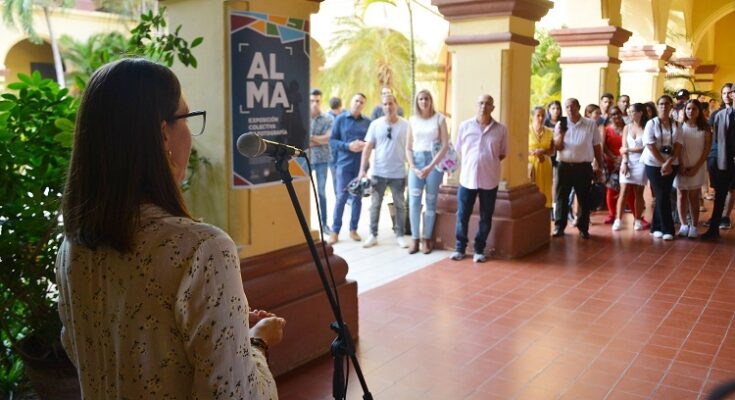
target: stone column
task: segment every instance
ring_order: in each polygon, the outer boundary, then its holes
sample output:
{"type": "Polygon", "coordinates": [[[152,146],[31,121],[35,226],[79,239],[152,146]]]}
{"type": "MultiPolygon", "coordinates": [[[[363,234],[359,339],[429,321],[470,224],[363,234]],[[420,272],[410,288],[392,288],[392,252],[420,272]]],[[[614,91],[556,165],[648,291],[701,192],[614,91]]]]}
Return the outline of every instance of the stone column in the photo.
{"type": "MultiPolygon", "coordinates": [[[[544,207],[545,199],[535,186],[529,182],[527,165],[531,56],[538,41],[533,39],[535,24],[554,4],[546,0],[431,0],[450,23],[450,34],[446,41],[452,58],[451,101],[452,125],[450,129],[455,139],[458,126],[464,120],[475,117],[477,107],[476,102],[479,95],[490,94],[495,100],[494,118],[508,127],[509,139],[509,151],[503,165],[493,224],[487,247],[501,257],[520,257],[549,242],[550,214],[544,207]]],[[[456,221],[456,185],[446,185],[440,191],[435,235],[438,246],[453,249],[455,241],[454,229],[456,221]]],[[[471,219],[470,238],[474,237],[480,215],[474,214],[471,219]]]]}
{"type": "Polygon", "coordinates": [[[620,69],[620,77],[621,81],[620,88],[621,92],[629,95],[632,102],[642,102],[655,101],[663,92],[665,73],[664,65],[671,57],[675,49],[665,44],[660,44],[625,46],[621,51],[620,56],[623,62],[620,69]]]}
{"type": "MultiPolygon", "coordinates": [[[[190,106],[194,109],[202,108],[208,111],[206,132],[195,139],[194,145],[202,156],[209,158],[212,166],[203,168],[186,197],[194,215],[227,231],[239,247],[244,288],[251,307],[272,311],[288,320],[283,342],[271,350],[271,366],[274,374],[280,374],[327,353],[334,334],[328,326],[334,319],[285,187],[279,180],[265,185],[245,188],[234,188],[233,156],[240,157],[232,145],[232,138],[244,132],[233,132],[233,108],[237,118],[248,118],[242,111],[244,101],[231,98],[230,77],[247,75],[248,71],[241,70],[231,71],[230,58],[243,51],[257,51],[263,54],[262,61],[270,63],[258,73],[268,70],[273,85],[278,85],[277,79],[290,80],[282,61],[276,62],[273,51],[256,41],[268,34],[268,43],[305,43],[296,50],[308,51],[310,15],[318,11],[320,0],[259,0],[245,1],[167,0],[162,2],[167,8],[171,27],[182,25],[181,35],[189,39],[201,36],[205,41],[192,51],[198,60],[198,69],[175,67],[190,106]],[[255,42],[230,43],[230,24],[235,32],[251,29],[260,35],[255,42]],[[239,12],[238,16],[231,16],[232,9],[239,12]]],[[[327,247],[321,261],[329,259],[332,266],[344,318],[356,338],[358,333],[357,318],[357,283],[346,280],[347,264],[327,247]]],[[[310,205],[308,180],[302,178],[293,182],[308,222],[310,205]]],[[[309,83],[296,87],[295,98],[309,99],[309,83]]],[[[292,118],[290,128],[297,127],[298,120],[292,118]]],[[[296,66],[308,70],[308,63],[296,66]]],[[[257,159],[267,164],[271,160],[257,159]]]]}
{"type": "MultiPolygon", "coordinates": [[[[714,78],[714,74],[718,71],[718,66],[714,64],[702,64],[697,66],[694,71],[695,83],[698,89],[704,91],[712,91],[716,93],[720,90],[717,88],[713,87],[714,78]]],[[[716,101],[720,102],[719,94],[714,97],[716,101]]]]}
{"type": "Polygon", "coordinates": [[[601,94],[608,92],[616,94],[618,85],[618,71],[621,61],[618,57],[619,49],[631,36],[630,32],[618,26],[597,26],[593,27],[582,27],[554,30],[549,33],[559,44],[561,48],[561,54],[558,61],[562,69],[562,100],[573,97],[578,99],[583,108],[588,104],[598,104],[601,94]]]}

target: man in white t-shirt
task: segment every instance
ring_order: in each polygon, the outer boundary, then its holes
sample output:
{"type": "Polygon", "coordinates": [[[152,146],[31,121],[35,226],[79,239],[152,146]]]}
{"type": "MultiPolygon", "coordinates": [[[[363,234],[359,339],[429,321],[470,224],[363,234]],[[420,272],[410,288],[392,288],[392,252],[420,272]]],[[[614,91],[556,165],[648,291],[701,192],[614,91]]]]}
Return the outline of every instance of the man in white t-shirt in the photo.
{"type": "Polygon", "coordinates": [[[558,179],[556,190],[555,228],[553,237],[563,237],[567,221],[568,209],[568,200],[571,189],[575,191],[580,208],[577,224],[581,238],[589,239],[589,220],[590,212],[589,195],[593,178],[600,173],[598,166],[602,164],[602,153],[601,138],[595,122],[581,115],[579,102],[574,97],[566,100],[564,105],[567,117],[560,120],[555,127],[554,144],[557,150],[558,170],[558,179]],[[596,159],[597,163],[593,166],[592,161],[596,159]]]}
{"type": "Polygon", "coordinates": [[[362,154],[359,178],[364,177],[367,173],[371,153],[375,150],[375,154],[371,171],[373,188],[370,215],[370,235],[363,247],[367,248],[377,245],[378,225],[382,202],[386,187],[390,187],[396,214],[396,219],[394,227],[398,245],[406,249],[408,245],[404,238],[405,216],[405,199],[404,195],[406,180],[406,141],[409,124],[405,119],[397,115],[397,106],[395,96],[387,95],[382,99],[385,116],[374,120],[369,127],[365,139],[366,144],[362,154]]]}

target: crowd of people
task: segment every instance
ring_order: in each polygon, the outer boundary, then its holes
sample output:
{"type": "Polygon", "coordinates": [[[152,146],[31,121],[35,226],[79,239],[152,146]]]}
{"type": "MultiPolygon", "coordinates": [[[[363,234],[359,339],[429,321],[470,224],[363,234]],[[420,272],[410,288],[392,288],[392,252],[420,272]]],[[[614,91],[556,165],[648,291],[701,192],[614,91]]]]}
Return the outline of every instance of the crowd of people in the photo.
{"type": "MultiPolygon", "coordinates": [[[[634,231],[648,230],[655,239],[672,240],[676,237],[717,239],[721,229],[729,229],[735,189],[735,131],[732,84],[726,84],[721,89],[722,103],[690,98],[689,90],[681,89],[675,96],[661,95],[656,102],[635,103],[626,95],[602,94],[599,103],[582,107],[575,98],[532,108],[529,130],[529,176],[543,194],[554,221],[553,237],[563,237],[567,224],[575,224],[581,238],[589,239],[590,214],[592,209],[607,208],[606,223],[616,232],[631,226],[634,231]],[[700,234],[700,212],[705,210],[704,199],[714,200],[712,219],[701,223],[707,229],[700,234]],[[652,217],[650,223],[644,216],[647,187],[650,191],[652,217]],[[632,212],[632,221],[626,221],[625,212],[632,212]]],[[[438,193],[445,170],[439,166],[450,151],[455,151],[462,164],[457,195],[456,243],[452,259],[463,259],[468,241],[467,226],[476,197],[480,198],[480,221],[474,247],[475,261],[485,261],[484,249],[490,229],[499,179],[500,163],[507,151],[506,127],[492,119],[493,101],[491,95],[479,97],[477,116],[460,123],[453,149],[450,143],[445,116],[435,110],[431,93],[424,89],[417,94],[411,116],[407,121],[390,88],[381,89],[381,101],[369,118],[362,113],[367,101],[362,92],[354,95],[347,110],[342,110],[339,98],[330,99],[330,111],[323,114],[320,108],[322,93],[318,90],[311,91],[312,117],[310,153],[314,161],[319,194],[321,222],[330,244],[338,243],[345,206],[350,203],[349,237],[356,241],[363,241],[357,231],[364,191],[354,192],[353,188],[371,188],[370,233],[362,246],[368,248],[378,244],[378,224],[385,190],[390,187],[395,212],[393,225],[397,244],[412,253],[431,253],[438,193]],[[332,170],[336,201],[329,226],[325,192],[326,170],[332,170]],[[406,213],[409,221],[411,241],[403,239],[406,213]]]]}
{"type": "MultiPolygon", "coordinates": [[[[341,111],[341,101],[337,98],[330,99],[330,113],[323,113],[320,108],[322,93],[318,89],[311,90],[311,146],[308,153],[312,159],[321,154],[331,154],[331,160],[318,159],[313,169],[316,173],[321,224],[331,245],[339,240],[345,206],[350,201],[349,237],[355,241],[363,241],[357,231],[364,191],[355,188],[369,187],[371,200],[369,235],[362,245],[366,248],[378,245],[378,226],[385,189],[390,188],[395,212],[394,229],[397,244],[412,254],[419,252],[430,254],[434,246],[432,239],[435,220],[439,187],[443,180],[448,153],[452,152],[445,116],[435,110],[432,95],[427,89],[417,92],[413,113],[408,120],[402,117],[403,111],[389,87],[381,89],[381,102],[373,111],[371,119],[362,114],[367,100],[364,94],[358,92],[352,97],[348,110],[341,111]],[[325,184],[327,164],[332,165],[336,201],[330,227],[327,223],[325,184]],[[408,189],[408,217],[411,234],[410,243],[404,239],[406,211],[406,185],[408,189]]],[[[467,242],[468,223],[477,197],[480,203],[480,225],[474,244],[474,262],[486,262],[485,245],[491,226],[497,188],[500,178],[500,162],[507,152],[507,132],[504,126],[493,120],[494,101],[490,95],[483,95],[478,100],[477,116],[460,124],[454,157],[459,157],[464,165],[460,178],[456,232],[457,241],[452,260],[464,259],[467,242]]]]}
{"type": "Polygon", "coordinates": [[[586,105],[583,115],[578,100],[571,97],[563,103],[553,101],[545,108],[539,105],[533,109],[529,133],[529,176],[547,198],[546,206],[552,211],[555,226],[552,237],[562,237],[569,220],[574,223],[583,239],[589,239],[589,215],[602,186],[608,214],[604,221],[615,232],[626,228],[624,214],[627,209],[633,214],[633,231],[649,230],[654,239],[673,240],[675,236],[707,240],[718,239],[721,229],[731,229],[730,216],[735,200],[735,116],[733,112],[733,84],[727,83],[721,87],[721,105],[714,100],[691,99],[689,90],[680,89],[674,99],[668,95],[659,96],[656,103],[632,103],[628,95],[620,95],[616,104],[613,94],[606,93],[601,96],[600,103],[586,105]],[[704,201],[715,198],[710,220],[702,223],[707,230],[700,234],[700,212],[705,210],[704,201]],[[642,216],[646,207],[644,192],[650,186],[653,212],[651,223],[642,216]]]}

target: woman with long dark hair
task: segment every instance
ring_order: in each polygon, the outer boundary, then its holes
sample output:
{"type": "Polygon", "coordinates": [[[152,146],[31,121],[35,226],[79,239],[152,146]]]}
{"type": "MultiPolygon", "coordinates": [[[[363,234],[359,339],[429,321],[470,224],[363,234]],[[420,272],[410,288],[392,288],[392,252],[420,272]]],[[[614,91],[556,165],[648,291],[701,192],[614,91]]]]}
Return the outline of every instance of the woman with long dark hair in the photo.
{"type": "Polygon", "coordinates": [[[679,158],[680,170],[674,181],[674,187],[678,189],[677,206],[681,225],[678,235],[682,237],[699,238],[697,228],[699,221],[699,204],[701,189],[705,180],[705,164],[710,150],[712,139],[711,129],[702,111],[700,101],[692,99],[687,102],[684,109],[684,122],[681,129],[683,145],[679,158]],[[691,225],[687,224],[688,215],[691,215],[691,225]]]}
{"type": "Polygon", "coordinates": [[[673,182],[679,167],[679,156],[682,144],[680,129],[677,123],[670,118],[673,101],[669,95],[662,95],[657,102],[658,116],[647,122],[644,131],[644,141],[645,147],[641,160],[645,165],[646,175],[651,182],[656,199],[651,228],[651,233],[654,238],[662,238],[666,240],[674,240],[674,225],[670,201],[673,182]]]}
{"type": "Polygon", "coordinates": [[[179,186],[185,176],[193,136],[203,132],[207,114],[203,111],[191,111],[182,95],[178,79],[167,67],[142,59],[125,59],[106,65],[95,72],[84,91],[76,123],[71,162],[63,200],[64,238],[56,261],[60,316],[63,324],[62,342],[79,375],[83,398],[97,399],[106,398],[217,398],[276,399],[276,386],[266,361],[267,347],[281,341],[284,320],[266,312],[249,312],[240,273],[238,251],[230,237],[220,229],[194,220],[186,208],[179,186]]]}
{"type": "Polygon", "coordinates": [[[643,194],[647,181],[645,166],[640,160],[644,147],[643,142],[644,128],[649,120],[644,105],[640,103],[634,103],[628,113],[631,121],[623,131],[622,147],[620,151],[622,158],[620,170],[620,193],[617,203],[617,218],[613,224],[612,230],[620,230],[622,226],[622,221],[625,199],[628,195],[629,191],[633,191],[635,200],[632,210],[634,215],[634,230],[638,231],[644,229],[645,223],[643,219],[643,213],[645,202],[643,194]]]}

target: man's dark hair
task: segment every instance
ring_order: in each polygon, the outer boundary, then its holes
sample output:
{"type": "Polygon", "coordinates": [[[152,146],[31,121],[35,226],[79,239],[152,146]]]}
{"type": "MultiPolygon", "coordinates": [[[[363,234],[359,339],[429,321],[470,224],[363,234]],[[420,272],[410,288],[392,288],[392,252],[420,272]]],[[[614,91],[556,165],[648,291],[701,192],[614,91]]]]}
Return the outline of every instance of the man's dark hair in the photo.
{"type": "Polygon", "coordinates": [[[311,90],[310,95],[315,96],[322,96],[322,91],[316,88],[311,90]]]}
{"type": "Polygon", "coordinates": [[[614,100],[614,95],[612,93],[606,92],[601,95],[600,99],[607,98],[611,100],[611,101],[614,100]]]}
{"type": "Polygon", "coordinates": [[[340,98],[336,97],[333,97],[329,99],[329,108],[333,110],[338,108],[342,106],[342,102],[340,98]]]}

